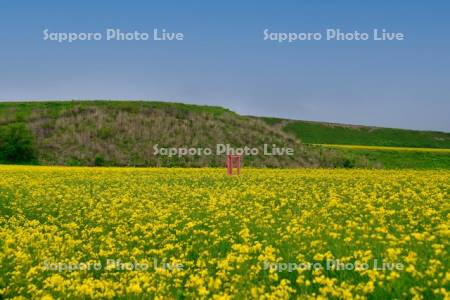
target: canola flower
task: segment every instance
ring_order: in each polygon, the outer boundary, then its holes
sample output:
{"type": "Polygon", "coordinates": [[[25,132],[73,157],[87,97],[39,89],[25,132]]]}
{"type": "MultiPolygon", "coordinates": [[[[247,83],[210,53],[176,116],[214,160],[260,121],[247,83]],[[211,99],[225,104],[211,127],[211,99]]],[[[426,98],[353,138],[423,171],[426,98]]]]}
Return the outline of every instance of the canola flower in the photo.
{"type": "Polygon", "coordinates": [[[245,169],[241,177],[226,177],[224,169],[102,168],[0,166],[0,298],[33,299],[154,299],[198,298],[229,299],[321,299],[334,298],[353,299],[378,298],[449,299],[450,270],[450,171],[380,170],[317,170],[307,169],[289,170],[245,169]],[[329,261],[370,266],[348,269],[336,266],[329,268],[307,268],[311,265],[325,266],[329,261]],[[382,263],[383,268],[374,268],[374,261],[382,263]]]}

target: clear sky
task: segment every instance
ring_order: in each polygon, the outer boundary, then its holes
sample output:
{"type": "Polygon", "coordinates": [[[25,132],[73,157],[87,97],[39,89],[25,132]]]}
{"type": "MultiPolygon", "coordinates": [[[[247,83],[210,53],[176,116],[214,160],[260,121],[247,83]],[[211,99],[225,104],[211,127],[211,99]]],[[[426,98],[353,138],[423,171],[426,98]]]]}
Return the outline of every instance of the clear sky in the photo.
{"type": "Polygon", "coordinates": [[[16,1],[1,1],[0,8],[0,100],[123,99],[160,100],[225,106],[242,114],[272,116],[300,119],[405,128],[450,131],[450,1],[322,1],[43,1],[16,1]],[[69,43],[43,40],[43,30],[48,28],[50,32],[104,32],[108,28],[118,28],[123,31],[153,32],[154,28],[184,33],[184,41],[80,41],[69,43]],[[404,33],[407,39],[401,41],[305,41],[287,42],[265,41],[263,32],[266,28],[273,32],[323,32],[328,28],[338,28],[346,32],[371,32],[375,28],[404,33]]]}

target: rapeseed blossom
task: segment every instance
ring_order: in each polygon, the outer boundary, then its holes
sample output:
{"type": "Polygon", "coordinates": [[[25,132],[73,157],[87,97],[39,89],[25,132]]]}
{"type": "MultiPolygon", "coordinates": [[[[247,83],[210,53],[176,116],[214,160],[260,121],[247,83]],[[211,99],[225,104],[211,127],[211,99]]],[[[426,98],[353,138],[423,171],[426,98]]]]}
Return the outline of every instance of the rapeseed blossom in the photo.
{"type": "Polygon", "coordinates": [[[245,169],[241,177],[227,177],[223,169],[99,168],[0,166],[0,298],[56,299],[61,298],[145,298],[165,299],[178,298],[249,299],[328,298],[449,298],[450,272],[450,173],[446,171],[380,170],[291,170],[245,169]]]}

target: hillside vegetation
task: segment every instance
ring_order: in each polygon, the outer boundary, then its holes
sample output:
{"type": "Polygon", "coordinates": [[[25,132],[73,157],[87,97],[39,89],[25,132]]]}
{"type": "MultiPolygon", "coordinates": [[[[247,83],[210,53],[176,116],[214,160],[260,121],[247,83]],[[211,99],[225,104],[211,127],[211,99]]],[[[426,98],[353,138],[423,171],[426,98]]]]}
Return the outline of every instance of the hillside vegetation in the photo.
{"type": "Polygon", "coordinates": [[[55,101],[51,102],[18,102],[0,103],[0,163],[56,165],[138,166],[195,167],[218,167],[224,165],[225,157],[214,153],[217,144],[227,144],[235,148],[247,146],[260,149],[257,156],[245,156],[243,162],[245,166],[262,167],[359,167],[445,169],[450,169],[450,153],[442,149],[450,147],[450,133],[406,130],[279,119],[242,116],[221,107],[162,102],[126,101],[55,101]],[[153,154],[155,144],[160,148],[180,148],[185,147],[213,149],[213,155],[171,157],[153,154]],[[293,148],[295,154],[291,156],[265,156],[262,148],[264,144],[293,148]],[[411,147],[406,149],[393,147],[411,147]]]}
{"type": "Polygon", "coordinates": [[[365,160],[357,158],[350,160],[338,151],[330,149],[309,147],[302,145],[297,138],[261,120],[242,116],[221,107],[189,105],[176,103],[128,101],[68,101],[58,102],[0,103],[0,163],[35,163],[47,165],[92,165],[129,166],[223,166],[225,161],[224,156],[211,155],[191,156],[168,156],[154,155],[154,144],[160,147],[187,147],[215,149],[217,144],[228,144],[232,147],[254,147],[261,150],[259,155],[245,157],[243,162],[245,166],[266,167],[341,167],[366,166],[365,160]],[[262,149],[264,144],[275,144],[280,147],[294,148],[295,156],[264,156],[262,149]],[[24,155],[18,157],[11,157],[11,152],[15,153],[14,147],[18,149],[26,144],[24,155]],[[21,128],[19,132],[13,128],[21,128]],[[11,132],[17,132],[15,137],[11,132]]]}

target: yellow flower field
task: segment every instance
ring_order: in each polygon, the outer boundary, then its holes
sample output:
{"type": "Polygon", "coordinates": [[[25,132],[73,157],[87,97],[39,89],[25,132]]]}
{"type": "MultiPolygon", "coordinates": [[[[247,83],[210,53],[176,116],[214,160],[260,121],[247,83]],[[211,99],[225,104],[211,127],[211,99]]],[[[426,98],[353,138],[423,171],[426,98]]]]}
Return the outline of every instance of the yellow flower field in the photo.
{"type": "Polygon", "coordinates": [[[244,169],[241,177],[226,177],[224,169],[167,169],[36,167],[0,166],[0,298],[131,298],[138,299],[161,298],[273,299],[294,298],[368,298],[375,299],[400,298],[449,299],[450,273],[450,171],[318,170],[307,169],[289,170],[244,169]]]}

